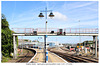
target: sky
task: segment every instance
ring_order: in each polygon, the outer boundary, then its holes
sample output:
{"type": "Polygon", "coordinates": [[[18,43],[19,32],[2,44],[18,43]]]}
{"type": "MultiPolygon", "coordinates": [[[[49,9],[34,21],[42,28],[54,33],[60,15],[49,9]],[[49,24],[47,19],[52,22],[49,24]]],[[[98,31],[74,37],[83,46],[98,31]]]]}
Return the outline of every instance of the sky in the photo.
{"type": "MultiPolygon", "coordinates": [[[[1,13],[5,15],[9,24],[10,29],[15,28],[45,28],[45,16],[44,18],[39,18],[38,16],[41,10],[45,10],[46,6],[48,10],[52,10],[52,11],[55,16],[56,17],[52,18],[48,17],[48,22],[47,27],[50,28],[80,28],[78,27],[83,28],[98,28],[98,1],[1,1],[1,13]],[[79,21],[80,19],[80,23],[79,21]]],[[[48,41],[57,41],[61,43],[70,43],[74,44],[80,42],[79,39],[80,37],[78,36],[48,36],[48,41]]],[[[44,41],[43,36],[37,36],[33,37],[28,36],[24,36],[23,39],[37,40],[37,39],[41,41],[44,41]],[[42,37],[42,39],[38,39],[38,37],[42,37]]],[[[91,40],[94,38],[91,36],[81,36],[81,43],[82,42],[87,40],[91,40]]],[[[19,36],[18,38],[21,39],[23,38],[19,36]]],[[[43,11],[44,17],[45,15],[45,14],[43,11]]],[[[48,12],[48,16],[49,14],[51,12],[48,12]]]]}

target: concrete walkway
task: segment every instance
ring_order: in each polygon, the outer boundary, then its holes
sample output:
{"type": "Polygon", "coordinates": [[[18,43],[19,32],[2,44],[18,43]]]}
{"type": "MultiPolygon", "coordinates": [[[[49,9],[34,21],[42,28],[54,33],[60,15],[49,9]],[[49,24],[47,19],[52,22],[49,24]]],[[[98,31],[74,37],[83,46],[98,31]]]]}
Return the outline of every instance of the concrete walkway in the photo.
{"type": "MultiPolygon", "coordinates": [[[[33,49],[37,52],[35,56],[35,58],[34,56],[31,60],[31,63],[44,63],[44,54],[43,49],[33,49]]],[[[48,52],[48,63],[66,63],[68,61],[66,61],[60,57],[54,54],[55,53],[48,52]]]]}

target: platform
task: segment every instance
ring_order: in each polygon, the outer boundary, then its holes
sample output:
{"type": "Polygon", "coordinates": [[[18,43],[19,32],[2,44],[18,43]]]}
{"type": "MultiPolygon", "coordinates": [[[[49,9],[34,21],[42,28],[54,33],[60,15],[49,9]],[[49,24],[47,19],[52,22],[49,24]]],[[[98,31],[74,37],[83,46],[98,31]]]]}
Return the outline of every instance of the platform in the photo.
{"type": "MultiPolygon", "coordinates": [[[[44,54],[43,49],[33,49],[36,51],[36,55],[30,60],[30,63],[45,63],[44,60],[44,54]]],[[[67,63],[67,61],[66,61],[60,57],[54,54],[55,53],[48,52],[48,63],[67,63]]]]}

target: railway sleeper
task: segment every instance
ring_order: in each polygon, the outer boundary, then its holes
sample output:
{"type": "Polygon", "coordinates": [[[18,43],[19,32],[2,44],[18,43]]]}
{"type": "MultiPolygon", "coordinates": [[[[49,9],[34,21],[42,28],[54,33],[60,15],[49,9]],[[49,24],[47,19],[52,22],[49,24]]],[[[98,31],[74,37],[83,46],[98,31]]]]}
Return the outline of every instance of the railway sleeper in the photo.
{"type": "Polygon", "coordinates": [[[63,55],[59,53],[55,53],[57,54],[63,58],[70,61],[71,62],[80,62],[80,60],[75,58],[73,58],[70,56],[63,55]]]}
{"type": "Polygon", "coordinates": [[[98,63],[98,60],[94,60],[87,58],[82,57],[78,56],[75,57],[78,57],[89,61],[98,63]]]}
{"type": "MultiPolygon", "coordinates": [[[[87,60],[91,62],[95,62],[98,63],[98,59],[91,59],[86,57],[74,55],[71,56],[73,56],[81,58],[87,60]]],[[[63,50],[66,50],[64,49],[60,48],[63,50]]],[[[69,55],[71,54],[66,54],[69,55]]]]}
{"type": "MultiPolygon", "coordinates": [[[[96,59],[86,57],[82,56],[74,55],[70,55],[73,56],[77,57],[87,60],[94,62],[98,62],[98,60],[96,59]]],[[[66,54],[69,55],[71,54],[66,54]]]]}
{"type": "MultiPolygon", "coordinates": [[[[73,56],[69,54],[63,54],[63,55],[71,57],[75,59],[78,59],[83,62],[97,62],[95,61],[84,58],[76,56],[73,56]]],[[[60,54],[62,54],[61,52],[60,54]]]]}
{"type": "MultiPolygon", "coordinates": [[[[86,57],[84,58],[81,56],[77,56],[73,55],[75,56],[71,55],[71,56],[81,59],[85,60],[89,62],[99,62],[94,60],[88,59],[86,57]]],[[[68,55],[68,54],[67,53],[67,55],[68,55]]]]}
{"type": "Polygon", "coordinates": [[[68,56],[75,59],[79,60],[79,62],[91,62],[93,61],[86,60],[82,58],[77,57],[66,54],[63,55],[68,56]]]}
{"type": "Polygon", "coordinates": [[[66,55],[61,53],[55,52],[54,53],[62,55],[66,57],[71,58],[78,61],[79,62],[86,62],[87,64],[87,61],[83,59],[79,59],[72,56],[66,55]]]}
{"type": "MultiPolygon", "coordinates": [[[[28,62],[31,58],[30,59],[31,55],[33,55],[35,55],[30,53],[32,52],[33,51],[29,49],[25,49],[28,50],[26,56],[25,54],[24,58],[22,58],[16,62],[28,62]],[[30,56],[30,57],[29,58],[29,56],[30,56]],[[31,51],[31,52],[30,52],[30,51],[31,51]]],[[[34,56],[32,56],[32,57],[33,57],[34,56]]]]}
{"type": "Polygon", "coordinates": [[[79,62],[78,61],[71,58],[60,55],[58,55],[69,62],[75,63],[79,62]]]}

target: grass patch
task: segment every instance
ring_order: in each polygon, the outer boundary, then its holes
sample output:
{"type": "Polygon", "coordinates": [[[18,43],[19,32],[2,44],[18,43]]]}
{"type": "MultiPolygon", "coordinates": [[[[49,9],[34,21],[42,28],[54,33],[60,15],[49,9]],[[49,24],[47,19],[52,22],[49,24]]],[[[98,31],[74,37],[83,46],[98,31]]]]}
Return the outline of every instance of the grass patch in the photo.
{"type": "Polygon", "coordinates": [[[8,62],[8,60],[11,60],[11,57],[4,57],[4,55],[1,62],[8,62]]]}

